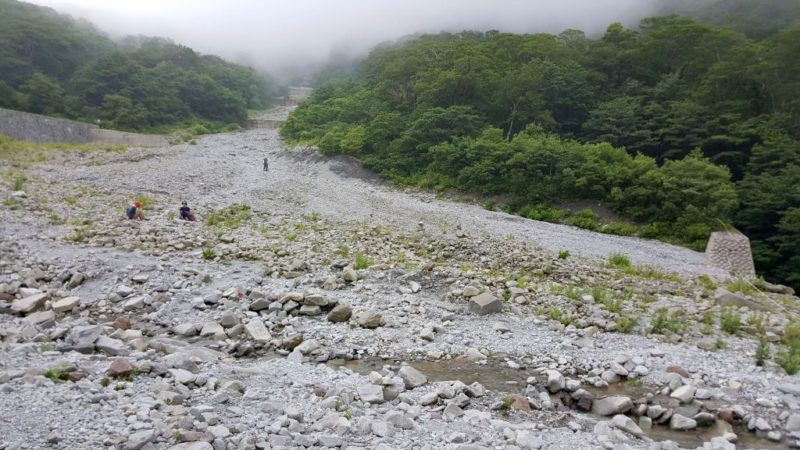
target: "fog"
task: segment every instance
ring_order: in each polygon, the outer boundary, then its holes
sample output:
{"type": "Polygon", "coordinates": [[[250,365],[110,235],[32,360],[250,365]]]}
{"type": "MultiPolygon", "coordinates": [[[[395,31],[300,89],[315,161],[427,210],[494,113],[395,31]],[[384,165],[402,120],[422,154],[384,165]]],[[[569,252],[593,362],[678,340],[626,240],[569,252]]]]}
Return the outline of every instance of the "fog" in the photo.
{"type": "Polygon", "coordinates": [[[203,53],[215,54],[277,73],[288,69],[325,63],[334,55],[359,56],[380,42],[419,32],[458,31],[468,29],[485,31],[493,29],[518,33],[545,32],[557,33],[567,28],[581,29],[590,34],[600,34],[612,21],[634,24],[641,18],[655,12],[657,0],[225,0],[32,0],[32,3],[49,6],[59,11],[90,20],[112,36],[131,34],[167,37],[203,53]]]}

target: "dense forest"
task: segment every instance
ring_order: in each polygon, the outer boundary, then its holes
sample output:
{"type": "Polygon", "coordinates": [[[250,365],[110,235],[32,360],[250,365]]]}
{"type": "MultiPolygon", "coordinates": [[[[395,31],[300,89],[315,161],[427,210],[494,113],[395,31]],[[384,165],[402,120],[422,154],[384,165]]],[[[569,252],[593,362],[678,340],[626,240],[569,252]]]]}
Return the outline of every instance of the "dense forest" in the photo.
{"type": "Polygon", "coordinates": [[[100,124],[107,128],[142,131],[164,131],[200,122],[211,129],[234,123],[241,123],[247,118],[247,110],[266,107],[274,95],[274,86],[262,75],[250,68],[230,63],[214,56],[199,54],[191,49],[160,38],[130,37],[118,42],[113,41],[89,23],[59,14],[50,9],[12,0],[0,0],[0,107],[71,118],[100,124]]]}
{"type": "Polygon", "coordinates": [[[800,61],[800,26],[761,27],[751,34],[674,15],[644,19],[635,30],[613,23],[601,37],[591,39],[578,30],[567,30],[558,35],[542,34],[519,35],[494,31],[420,36],[374,48],[352,76],[338,76],[317,88],[312,98],[291,115],[281,131],[286,139],[311,142],[325,152],[350,154],[392,181],[430,188],[465,190],[503,200],[498,206],[526,217],[568,223],[600,231],[660,238],[702,249],[711,231],[736,227],[751,238],[758,271],[770,279],[800,287],[800,61]],[[592,211],[565,212],[557,206],[587,199],[614,209],[620,219],[602,223],[592,211]]]}

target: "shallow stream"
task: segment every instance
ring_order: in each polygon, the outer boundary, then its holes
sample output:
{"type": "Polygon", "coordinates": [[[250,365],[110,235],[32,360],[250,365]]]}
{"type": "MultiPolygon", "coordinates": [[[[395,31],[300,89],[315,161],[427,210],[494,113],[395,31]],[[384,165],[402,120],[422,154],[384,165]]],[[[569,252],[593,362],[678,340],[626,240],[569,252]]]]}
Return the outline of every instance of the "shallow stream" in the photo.
{"type": "MultiPolygon", "coordinates": [[[[466,384],[478,382],[488,390],[501,393],[524,394],[527,384],[526,379],[532,376],[543,379],[543,376],[528,369],[511,369],[498,360],[490,360],[486,365],[463,359],[434,361],[415,361],[408,363],[427,376],[430,381],[451,381],[458,380],[466,384]]],[[[702,446],[713,438],[722,435],[725,430],[719,423],[710,427],[700,428],[690,431],[675,431],[664,425],[653,425],[652,429],[645,432],[646,436],[655,441],[673,441],[683,448],[692,449],[702,446]]],[[[790,448],[787,444],[771,442],[750,432],[742,425],[736,425],[733,431],[738,435],[737,449],[786,450],[790,448]]],[[[398,365],[402,362],[387,361],[378,359],[363,359],[359,360],[331,360],[328,364],[335,367],[345,367],[359,374],[366,375],[373,371],[378,371],[385,365],[398,365]]],[[[643,397],[651,390],[646,386],[626,386],[623,382],[604,389],[598,389],[588,386],[581,386],[597,397],[613,395],[624,395],[634,399],[643,397]]],[[[606,419],[599,416],[593,416],[600,421],[606,419]]]]}

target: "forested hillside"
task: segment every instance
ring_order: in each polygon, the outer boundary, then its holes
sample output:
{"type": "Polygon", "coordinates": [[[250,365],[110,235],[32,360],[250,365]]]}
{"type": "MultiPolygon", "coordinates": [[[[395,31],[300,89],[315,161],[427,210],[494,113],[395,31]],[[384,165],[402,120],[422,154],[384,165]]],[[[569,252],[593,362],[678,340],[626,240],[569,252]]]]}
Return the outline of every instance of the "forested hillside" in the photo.
{"type": "Polygon", "coordinates": [[[728,27],[755,38],[762,38],[767,37],[787,27],[800,26],[800,1],[794,0],[661,0],[661,9],[664,14],[676,13],[689,16],[703,22],[728,27]]]}
{"type": "Polygon", "coordinates": [[[0,106],[31,112],[100,123],[102,127],[129,130],[161,131],[200,122],[211,128],[245,121],[248,108],[262,108],[270,102],[274,88],[263,75],[257,74],[253,69],[227,62],[217,57],[199,54],[191,49],[164,39],[139,37],[114,42],[87,22],[75,20],[50,9],[12,0],[0,0],[0,106]]]}
{"type": "Polygon", "coordinates": [[[789,27],[758,40],[728,29],[675,16],[646,18],[636,30],[613,23],[602,37],[592,40],[576,29],[557,34],[518,35],[498,32],[425,35],[407,42],[383,45],[371,52],[354,77],[319,86],[311,100],[292,114],[281,131],[285,138],[316,143],[323,151],[351,154],[393,181],[440,189],[453,188],[507,198],[504,208],[527,217],[570,223],[602,231],[667,239],[702,248],[710,231],[734,225],[752,238],[758,270],[770,279],[800,285],[800,49],[800,28],[789,27]],[[609,206],[627,220],[602,224],[589,210],[571,215],[555,207],[564,201],[595,200],[609,206]]]}

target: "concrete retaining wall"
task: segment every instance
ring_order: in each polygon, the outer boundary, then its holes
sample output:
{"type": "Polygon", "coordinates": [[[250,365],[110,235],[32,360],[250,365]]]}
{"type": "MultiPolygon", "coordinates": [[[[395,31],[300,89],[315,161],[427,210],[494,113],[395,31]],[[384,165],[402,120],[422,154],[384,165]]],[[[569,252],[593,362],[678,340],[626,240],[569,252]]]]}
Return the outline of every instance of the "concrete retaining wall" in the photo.
{"type": "Polygon", "coordinates": [[[163,146],[169,143],[168,137],[160,135],[149,135],[101,129],[97,125],[0,108],[0,133],[15,139],[40,143],[49,142],[87,143],[91,142],[131,145],[163,146]]]}
{"type": "Polygon", "coordinates": [[[100,129],[95,125],[68,120],[0,108],[0,133],[17,140],[31,141],[40,143],[47,142],[87,143],[93,140],[93,131],[100,129]]]}

